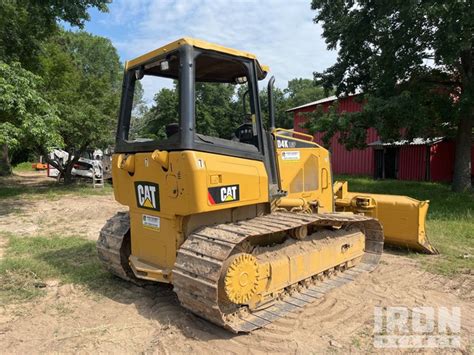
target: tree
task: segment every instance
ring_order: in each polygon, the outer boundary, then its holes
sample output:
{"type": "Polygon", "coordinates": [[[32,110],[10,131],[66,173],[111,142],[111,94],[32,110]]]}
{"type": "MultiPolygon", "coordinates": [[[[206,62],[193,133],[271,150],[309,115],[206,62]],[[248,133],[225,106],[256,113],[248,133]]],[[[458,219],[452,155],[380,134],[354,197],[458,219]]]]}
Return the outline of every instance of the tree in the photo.
{"type": "MultiPolygon", "coordinates": [[[[116,126],[116,115],[118,110],[122,69],[118,55],[110,40],[84,32],[62,32],[44,44],[40,60],[40,71],[44,81],[43,89],[50,102],[54,102],[58,108],[60,120],[58,131],[64,142],[64,149],[75,159],[70,159],[65,166],[59,166],[56,162],[49,162],[61,171],[67,183],[71,180],[71,171],[73,166],[82,154],[94,148],[105,147],[112,143],[116,126]]],[[[44,147],[40,147],[42,154],[46,156],[47,152],[44,147]]]]}
{"type": "Polygon", "coordinates": [[[300,78],[296,78],[289,81],[287,87],[284,91],[285,95],[287,95],[290,108],[299,106],[314,101],[318,100],[325,97],[328,93],[323,90],[325,89],[321,86],[316,84],[315,80],[300,78]]]}
{"type": "MultiPolygon", "coordinates": [[[[235,100],[236,89],[236,85],[217,83],[196,83],[196,89],[195,93],[196,101],[196,133],[230,139],[233,132],[243,121],[243,113],[242,104],[235,100]]],[[[162,139],[166,137],[165,128],[167,124],[178,122],[179,114],[179,105],[177,87],[176,81],[172,89],[166,88],[161,89],[155,96],[153,106],[144,114],[143,118],[134,120],[133,134],[146,138],[162,139]]]]}
{"type": "Polygon", "coordinates": [[[242,116],[243,112],[241,106],[237,107],[234,101],[234,94],[237,87],[231,84],[201,83],[196,83],[196,133],[230,139],[233,132],[242,122],[242,116]]]}
{"type": "MultiPolygon", "coordinates": [[[[5,64],[11,64],[15,73],[20,73],[24,79],[36,83],[40,82],[37,77],[33,76],[21,70],[19,66],[35,73],[39,71],[39,63],[38,58],[44,41],[58,32],[60,28],[57,21],[64,21],[72,25],[81,28],[89,18],[88,9],[93,6],[101,11],[107,11],[108,0],[72,0],[68,1],[48,0],[1,0],[0,5],[0,63],[5,64]]],[[[13,148],[18,149],[19,146],[8,146],[6,142],[1,145],[0,165],[4,167],[1,171],[8,174],[11,170],[9,152],[13,148]]],[[[4,95],[8,97],[21,96],[21,92],[15,92],[15,88],[6,85],[4,95]]],[[[22,113],[34,117],[36,113],[36,107],[27,105],[22,113]]],[[[0,112],[5,114],[11,107],[0,107],[0,112]]],[[[27,136],[29,132],[16,132],[21,136],[27,136]]],[[[14,117],[10,117],[10,125],[14,125],[14,117]]],[[[19,101],[28,100],[28,98],[17,97],[19,101]]],[[[8,140],[12,144],[16,141],[16,137],[8,140]]],[[[39,99],[43,96],[40,92],[36,92],[39,99]]],[[[21,129],[21,125],[16,128],[21,129]]],[[[53,129],[52,125],[49,130],[53,129]]]]}
{"type": "MultiPolygon", "coordinates": [[[[273,92],[273,97],[275,108],[275,124],[277,128],[292,128],[292,117],[285,111],[291,107],[288,99],[285,95],[285,91],[277,87],[274,87],[273,92]]],[[[264,124],[264,126],[268,128],[269,124],[269,114],[268,97],[268,93],[267,88],[263,88],[259,93],[260,99],[260,104],[262,113],[262,117],[264,124]]]]}
{"type": "MultiPolygon", "coordinates": [[[[291,108],[295,107],[323,98],[326,94],[324,90],[321,86],[316,85],[314,81],[310,79],[299,78],[295,78],[287,82],[289,83],[286,88],[282,89],[275,87],[273,91],[275,108],[275,119],[277,128],[293,128],[293,116],[286,111],[291,108]]],[[[268,100],[267,89],[263,88],[260,92],[260,98],[262,113],[264,120],[267,120],[269,114],[268,111],[268,100]]]]}
{"type": "Polygon", "coordinates": [[[2,0],[0,3],[0,59],[8,63],[13,62],[20,62],[24,68],[31,70],[37,69],[37,56],[40,50],[42,42],[59,31],[58,21],[64,21],[74,26],[82,28],[85,21],[89,20],[88,8],[94,7],[103,12],[107,11],[107,4],[111,1],[107,0],[70,0],[66,1],[50,0],[2,0]]]}
{"type": "Polygon", "coordinates": [[[474,7],[471,1],[413,0],[376,1],[348,0],[329,1],[323,0],[313,0],[311,7],[316,11],[315,22],[323,24],[323,34],[329,49],[338,49],[337,63],[321,73],[315,73],[315,80],[327,89],[335,88],[337,94],[349,94],[361,89],[364,94],[361,99],[366,102],[362,112],[353,114],[346,113],[336,119],[312,119],[311,124],[314,129],[327,129],[330,125],[330,133],[341,132],[341,141],[351,146],[364,146],[366,127],[375,126],[384,140],[441,135],[454,136],[456,143],[455,170],[452,187],[454,191],[463,191],[471,187],[471,160],[470,155],[474,114],[474,48],[474,7]]]}
{"type": "Polygon", "coordinates": [[[155,139],[164,139],[166,136],[165,126],[169,124],[178,122],[179,114],[179,105],[177,89],[177,84],[175,81],[173,89],[164,88],[154,95],[154,105],[144,114],[142,118],[136,117],[132,123],[131,131],[134,136],[134,138],[139,137],[155,139]]]}
{"type": "Polygon", "coordinates": [[[12,172],[9,160],[9,150],[14,150],[20,148],[33,148],[41,145],[47,149],[63,143],[56,131],[59,121],[55,106],[48,103],[42,91],[41,78],[22,68],[18,63],[9,65],[0,61],[0,145],[3,149],[0,153],[0,175],[8,175],[12,172]]]}
{"type": "Polygon", "coordinates": [[[134,98],[133,99],[132,106],[131,121],[129,133],[129,139],[133,140],[140,137],[140,132],[144,131],[144,125],[146,121],[144,118],[149,114],[149,108],[144,99],[144,89],[139,80],[135,84],[134,98]]]}
{"type": "MultiPolygon", "coordinates": [[[[230,139],[235,129],[250,119],[247,115],[250,111],[248,95],[246,98],[245,109],[248,112],[244,112],[244,94],[248,88],[247,85],[242,85],[199,83],[196,86],[196,124],[198,133],[230,139]]],[[[164,88],[157,93],[154,98],[155,104],[140,118],[134,118],[131,133],[135,136],[141,136],[145,138],[164,138],[166,125],[177,121],[179,116],[177,87],[175,82],[173,89],[164,88]]],[[[324,96],[323,88],[314,84],[313,80],[299,78],[288,81],[288,88],[282,89],[274,87],[275,119],[277,127],[286,128],[293,128],[292,117],[285,110],[318,99],[324,96]]],[[[261,110],[265,126],[268,127],[268,117],[269,119],[267,89],[263,88],[259,93],[261,110]]]]}

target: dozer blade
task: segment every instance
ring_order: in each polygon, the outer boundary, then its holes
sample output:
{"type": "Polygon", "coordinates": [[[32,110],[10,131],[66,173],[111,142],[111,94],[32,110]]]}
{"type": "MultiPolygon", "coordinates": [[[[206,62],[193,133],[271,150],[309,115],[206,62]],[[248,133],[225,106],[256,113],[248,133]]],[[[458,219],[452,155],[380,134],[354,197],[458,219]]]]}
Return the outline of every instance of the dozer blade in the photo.
{"type": "Polygon", "coordinates": [[[355,192],[347,192],[347,183],[335,183],[336,207],[337,211],[347,211],[359,213],[376,218],[381,222],[384,232],[385,244],[408,248],[417,251],[429,254],[439,254],[438,250],[431,245],[426,234],[425,227],[425,222],[429,205],[429,201],[420,201],[406,196],[375,194],[355,192]]]}

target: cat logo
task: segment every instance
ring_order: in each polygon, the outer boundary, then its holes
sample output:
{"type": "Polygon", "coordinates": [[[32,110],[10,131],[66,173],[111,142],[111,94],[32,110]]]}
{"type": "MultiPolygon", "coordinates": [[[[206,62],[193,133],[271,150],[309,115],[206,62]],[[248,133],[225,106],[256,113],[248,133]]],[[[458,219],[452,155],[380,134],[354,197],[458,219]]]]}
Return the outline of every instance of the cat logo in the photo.
{"type": "Polygon", "coordinates": [[[227,185],[229,186],[214,187],[208,189],[208,202],[212,205],[223,203],[238,201],[240,200],[240,194],[239,185],[227,185]]]}
{"type": "Polygon", "coordinates": [[[231,186],[227,187],[221,188],[220,192],[221,194],[221,201],[226,202],[232,201],[236,200],[236,194],[237,186],[231,186]]]}
{"type": "Polygon", "coordinates": [[[159,185],[149,182],[135,182],[136,198],[138,207],[153,210],[160,211],[159,190],[159,185]]]}

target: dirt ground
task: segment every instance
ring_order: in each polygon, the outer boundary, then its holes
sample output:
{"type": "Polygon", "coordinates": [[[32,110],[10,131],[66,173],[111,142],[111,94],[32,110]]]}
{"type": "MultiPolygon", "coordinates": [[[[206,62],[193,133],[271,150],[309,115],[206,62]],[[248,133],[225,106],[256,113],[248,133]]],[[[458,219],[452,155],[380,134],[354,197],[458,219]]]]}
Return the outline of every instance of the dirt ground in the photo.
{"type": "MultiPolygon", "coordinates": [[[[249,335],[234,335],[196,316],[180,307],[171,287],[159,285],[141,288],[122,282],[121,291],[114,295],[97,294],[72,284],[63,285],[53,280],[48,283],[46,296],[25,303],[0,306],[0,352],[14,353],[75,352],[140,353],[261,353],[340,353],[373,351],[374,306],[402,306],[461,307],[461,348],[456,352],[469,353],[473,351],[474,312],[473,275],[463,275],[450,279],[425,271],[413,259],[389,251],[383,255],[380,267],[371,274],[362,275],[357,281],[334,290],[318,301],[293,314],[249,335]]],[[[53,234],[82,236],[94,240],[105,220],[123,208],[113,200],[113,196],[72,197],[67,195],[55,200],[32,200],[24,201],[14,198],[0,199],[0,232],[9,232],[30,237],[53,234]],[[14,205],[14,213],[5,212],[14,205]]],[[[443,351],[452,353],[452,349],[443,351]]]]}
{"type": "MultiPolygon", "coordinates": [[[[96,239],[100,230],[107,219],[119,211],[127,209],[116,202],[111,194],[106,196],[62,196],[52,199],[40,195],[36,198],[28,199],[11,198],[2,200],[0,204],[0,231],[12,232],[18,235],[30,236],[67,235],[82,236],[92,240],[96,239]]],[[[40,189],[45,188],[55,183],[53,179],[46,177],[44,172],[34,172],[28,173],[25,172],[2,181],[2,185],[8,183],[15,186],[25,186],[40,189]]]]}

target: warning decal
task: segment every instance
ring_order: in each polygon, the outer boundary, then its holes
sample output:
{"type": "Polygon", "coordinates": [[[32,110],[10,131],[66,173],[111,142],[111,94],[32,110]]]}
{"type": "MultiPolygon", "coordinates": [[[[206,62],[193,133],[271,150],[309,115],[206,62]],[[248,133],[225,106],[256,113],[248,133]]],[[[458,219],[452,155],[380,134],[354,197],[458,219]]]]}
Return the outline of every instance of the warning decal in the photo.
{"type": "Polygon", "coordinates": [[[142,223],[144,227],[156,230],[159,230],[160,228],[160,217],[147,215],[142,215],[142,223]]]}
{"type": "Polygon", "coordinates": [[[300,160],[300,152],[298,151],[282,151],[281,154],[282,160],[296,161],[300,160]]]}

